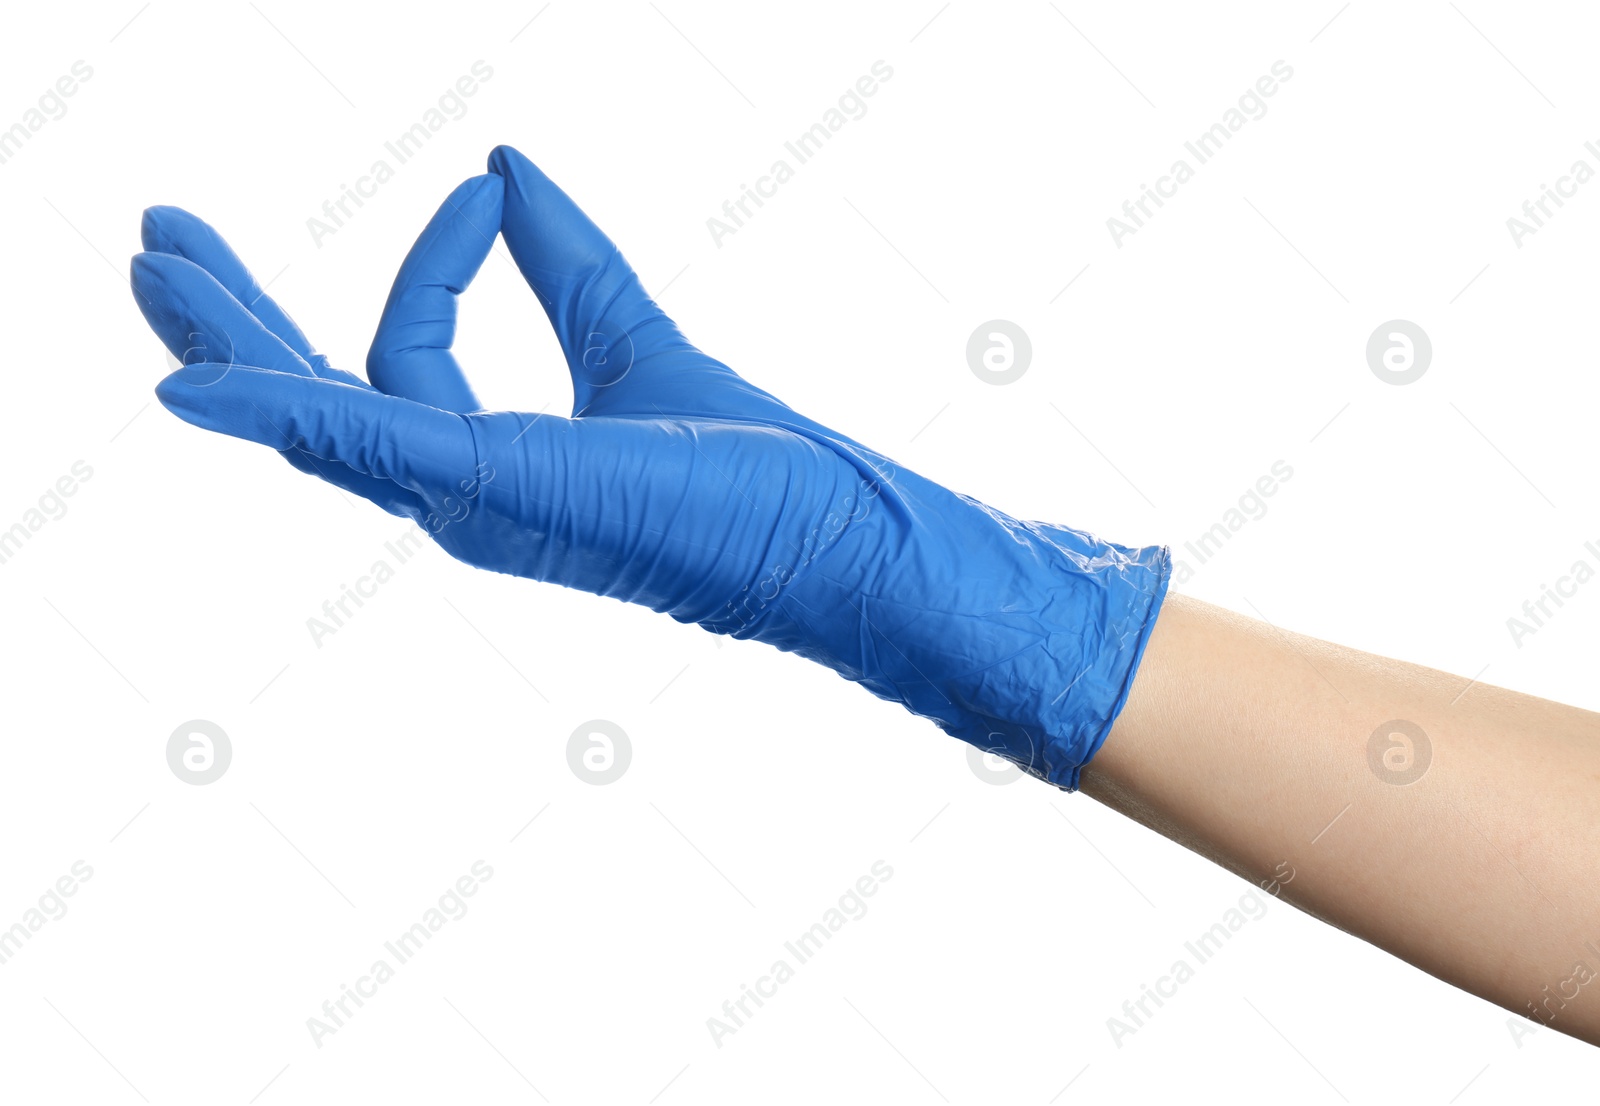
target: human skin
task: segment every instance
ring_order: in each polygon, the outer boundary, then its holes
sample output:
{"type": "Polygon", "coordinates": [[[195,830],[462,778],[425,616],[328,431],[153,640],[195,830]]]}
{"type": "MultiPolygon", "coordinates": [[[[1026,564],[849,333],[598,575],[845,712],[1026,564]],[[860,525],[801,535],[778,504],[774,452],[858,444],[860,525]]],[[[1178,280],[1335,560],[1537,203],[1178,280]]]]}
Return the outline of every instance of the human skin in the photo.
{"type": "Polygon", "coordinates": [[[1595,816],[1600,806],[1600,714],[1299,635],[1173,592],[1164,604],[1126,704],[1098,755],[1082,770],[1081,789],[1095,799],[1255,883],[1270,885],[1279,870],[1294,871],[1278,895],[1302,910],[1390,952],[1438,978],[1590,1044],[1600,1044],[1600,843],[1595,816]],[[1392,719],[1413,723],[1425,733],[1431,753],[1415,742],[1409,764],[1427,769],[1409,784],[1368,760],[1375,730],[1399,767],[1409,759],[1401,740],[1388,737],[1392,719]]]}

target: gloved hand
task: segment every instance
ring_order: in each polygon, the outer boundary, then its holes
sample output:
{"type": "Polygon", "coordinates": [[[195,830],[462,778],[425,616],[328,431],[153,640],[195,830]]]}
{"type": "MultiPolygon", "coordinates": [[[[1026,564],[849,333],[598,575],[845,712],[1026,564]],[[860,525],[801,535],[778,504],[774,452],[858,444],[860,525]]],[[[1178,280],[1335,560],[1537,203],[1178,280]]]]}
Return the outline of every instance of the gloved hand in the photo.
{"type": "Polygon", "coordinates": [[[134,296],[153,329],[184,364],[155,389],[163,405],[188,422],[278,449],[291,464],[418,522],[453,556],[474,565],[647,605],[683,622],[799,653],[1059,787],[1072,790],[1123,705],[1167,585],[1171,558],[1164,547],[1126,548],[1066,527],[1021,521],[896,466],[888,458],[798,413],[692,345],[653,301],[615,245],[541,171],[514,149],[499,147],[489,158],[489,173],[460,185],[430,222],[400,269],[368,359],[369,383],[328,365],[210,226],[175,207],[147,210],[133,273],[134,296]],[[574,417],[482,411],[451,351],[458,297],[486,258],[498,230],[552,322],[572,373],[574,417]]]}

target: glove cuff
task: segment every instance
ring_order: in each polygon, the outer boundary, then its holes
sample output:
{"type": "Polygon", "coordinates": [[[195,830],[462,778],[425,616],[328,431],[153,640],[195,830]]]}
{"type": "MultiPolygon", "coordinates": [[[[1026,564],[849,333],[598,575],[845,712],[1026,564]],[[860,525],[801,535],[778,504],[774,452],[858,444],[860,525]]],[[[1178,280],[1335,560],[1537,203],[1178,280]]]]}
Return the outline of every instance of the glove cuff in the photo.
{"type": "Polygon", "coordinates": [[[1083,675],[1063,694],[1058,708],[1045,718],[1046,736],[1041,764],[1023,769],[1069,792],[1078,790],[1081,772],[1103,745],[1128,698],[1171,579],[1171,552],[1165,545],[1132,549],[1103,542],[1104,563],[1091,571],[1093,579],[1104,583],[1099,639],[1088,641],[1082,655],[1083,675]]]}

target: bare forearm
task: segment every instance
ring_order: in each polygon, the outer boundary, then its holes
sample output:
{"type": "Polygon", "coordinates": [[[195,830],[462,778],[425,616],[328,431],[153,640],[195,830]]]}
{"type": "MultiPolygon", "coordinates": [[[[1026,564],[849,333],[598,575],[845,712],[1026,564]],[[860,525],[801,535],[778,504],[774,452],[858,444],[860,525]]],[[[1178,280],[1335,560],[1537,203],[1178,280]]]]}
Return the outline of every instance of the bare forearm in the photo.
{"type": "Polygon", "coordinates": [[[1302,909],[1379,946],[1452,984],[1591,1043],[1600,1044],[1600,894],[1594,876],[1600,856],[1595,830],[1600,803],[1600,715],[1290,633],[1185,597],[1172,594],[1162,612],[1125,708],[1107,742],[1081,776],[1084,792],[1255,882],[1270,879],[1285,861],[1295,873],[1280,895],[1302,909]],[[1407,751],[1396,722],[1409,723],[1426,736],[1407,751]]]}

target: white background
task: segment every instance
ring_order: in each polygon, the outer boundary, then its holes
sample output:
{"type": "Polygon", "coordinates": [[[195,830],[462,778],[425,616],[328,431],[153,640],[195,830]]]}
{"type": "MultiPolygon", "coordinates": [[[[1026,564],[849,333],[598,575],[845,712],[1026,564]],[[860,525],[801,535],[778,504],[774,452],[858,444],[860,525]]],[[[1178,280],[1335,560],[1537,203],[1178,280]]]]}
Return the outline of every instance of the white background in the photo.
{"type": "MultiPolygon", "coordinates": [[[[359,371],[393,270],[434,207],[501,142],[526,151],[610,233],[689,336],[758,384],[914,469],[1020,516],[1060,521],[1133,545],[1194,540],[1280,459],[1294,477],[1182,591],[1304,632],[1593,708],[1600,584],[1587,588],[1518,648],[1505,622],[1600,538],[1593,498],[1594,290],[1600,183],[1590,183],[1519,249],[1505,222],[1600,138],[1595,16],[1574,5],[1350,4],[817,3],[770,10],[690,1],[377,7],[277,0],[224,5],[128,2],[9,10],[0,78],[0,126],[10,126],[80,58],[94,75],[0,172],[9,232],[0,282],[9,339],[0,530],[82,459],[94,474],[1,570],[9,725],[0,806],[0,926],[15,922],[78,859],[95,874],[0,971],[1,1094],[10,1101],[182,1102],[1164,1102],[1202,1089],[1307,1102],[1545,1100],[1593,1085],[1593,1049],[1548,1030],[1518,1039],[1506,1013],[1274,902],[1120,1047],[1106,1024],[1250,886],[1079,795],[980,779],[961,744],[815,666],[592,596],[473,570],[429,546],[319,649],[305,621],[373,563],[404,522],[294,471],[266,450],[184,426],[152,400],[168,359],[137,313],[124,276],[146,204],[181,204],[216,224],[334,363],[359,371]],[[1281,58],[1295,75],[1145,228],[1116,246],[1105,223],[1281,58]],[[705,224],[880,58],[895,72],[854,120],[720,248],[705,224]],[[494,69],[468,107],[320,247],[305,225],[480,58],[494,69]],[[305,1024],[480,858],[495,876],[320,1049],[305,1024]],[[894,877],[720,1049],[706,1025],[879,859],[894,877]],[[1374,328],[1400,317],[1430,333],[1433,366],[1404,388],[1377,380],[1363,353],[1374,328]],[[1035,360],[1016,384],[986,384],[965,363],[967,336],[995,317],[1027,330],[1035,360]],[[167,768],[167,737],[190,718],[222,726],[234,761],[217,783],[193,787],[167,768]],[[568,736],[591,718],[624,728],[634,760],[618,782],[595,787],[567,767],[568,736]]],[[[490,408],[569,410],[570,388],[542,313],[500,247],[467,298],[458,350],[490,408]]]]}

